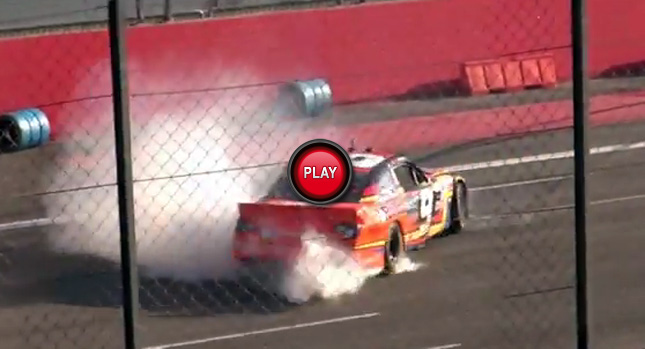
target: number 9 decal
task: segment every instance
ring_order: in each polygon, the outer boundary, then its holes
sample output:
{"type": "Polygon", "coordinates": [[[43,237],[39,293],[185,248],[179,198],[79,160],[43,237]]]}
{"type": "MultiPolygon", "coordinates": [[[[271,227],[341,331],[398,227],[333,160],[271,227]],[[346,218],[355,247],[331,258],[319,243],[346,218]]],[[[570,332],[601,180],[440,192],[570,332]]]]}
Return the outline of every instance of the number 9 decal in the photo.
{"type": "Polygon", "coordinates": [[[426,219],[433,211],[433,204],[434,200],[432,190],[428,188],[420,191],[420,196],[419,205],[420,203],[419,212],[419,218],[422,220],[426,219]]]}
{"type": "Polygon", "coordinates": [[[436,205],[440,199],[441,191],[432,191],[430,188],[422,190],[420,193],[419,210],[419,218],[422,220],[428,219],[432,214],[433,216],[436,210],[436,205]]]}

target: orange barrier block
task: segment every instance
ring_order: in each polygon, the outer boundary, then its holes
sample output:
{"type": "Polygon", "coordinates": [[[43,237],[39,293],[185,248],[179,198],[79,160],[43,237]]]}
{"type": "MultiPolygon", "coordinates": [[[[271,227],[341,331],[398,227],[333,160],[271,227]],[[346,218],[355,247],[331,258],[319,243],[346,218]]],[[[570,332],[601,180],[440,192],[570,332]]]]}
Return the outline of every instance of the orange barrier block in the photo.
{"type": "Polygon", "coordinates": [[[520,65],[520,62],[513,60],[504,62],[503,66],[503,70],[504,76],[506,83],[506,88],[509,90],[516,90],[520,89],[524,86],[522,73],[520,65]]]}
{"type": "Polygon", "coordinates": [[[489,91],[483,66],[479,64],[473,63],[467,63],[464,67],[466,82],[471,94],[477,94],[488,93],[489,91]]]}
{"type": "Polygon", "coordinates": [[[557,78],[554,58],[551,55],[540,58],[539,61],[540,71],[541,73],[543,85],[547,87],[554,87],[557,83],[557,78]]]}
{"type": "Polygon", "coordinates": [[[536,87],[554,87],[557,83],[555,63],[552,53],[539,53],[538,54],[526,55],[519,57],[497,59],[467,62],[464,65],[464,80],[469,89],[472,94],[483,94],[493,92],[505,92],[527,88],[536,87]]]}
{"type": "Polygon", "coordinates": [[[555,59],[551,53],[546,52],[544,53],[538,53],[515,58],[522,65],[523,85],[526,87],[554,87],[557,83],[557,77],[555,65],[555,59]]]}
{"type": "Polygon", "coordinates": [[[502,67],[502,64],[498,62],[492,62],[484,65],[484,69],[487,85],[489,90],[497,92],[506,90],[506,84],[502,67]]]}
{"type": "Polygon", "coordinates": [[[520,61],[523,79],[523,83],[525,87],[534,87],[542,85],[542,81],[540,69],[539,64],[537,59],[532,58],[528,59],[524,59],[520,61]]]}

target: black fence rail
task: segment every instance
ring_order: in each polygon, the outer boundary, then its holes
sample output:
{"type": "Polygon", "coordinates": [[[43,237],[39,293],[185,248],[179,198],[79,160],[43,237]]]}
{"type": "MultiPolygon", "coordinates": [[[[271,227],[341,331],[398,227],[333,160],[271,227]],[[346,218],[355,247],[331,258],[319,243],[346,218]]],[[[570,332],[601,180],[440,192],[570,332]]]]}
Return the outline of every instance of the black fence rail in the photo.
{"type": "MultiPolygon", "coordinates": [[[[282,9],[342,5],[365,2],[361,0],[255,0],[134,0],[126,3],[126,17],[132,23],[148,21],[158,22],[162,21],[213,17],[215,16],[282,9]]],[[[67,0],[57,1],[55,5],[50,2],[43,0],[30,1],[8,0],[0,4],[0,31],[5,32],[51,28],[88,26],[106,24],[107,13],[108,9],[103,0],[67,0]]]]}

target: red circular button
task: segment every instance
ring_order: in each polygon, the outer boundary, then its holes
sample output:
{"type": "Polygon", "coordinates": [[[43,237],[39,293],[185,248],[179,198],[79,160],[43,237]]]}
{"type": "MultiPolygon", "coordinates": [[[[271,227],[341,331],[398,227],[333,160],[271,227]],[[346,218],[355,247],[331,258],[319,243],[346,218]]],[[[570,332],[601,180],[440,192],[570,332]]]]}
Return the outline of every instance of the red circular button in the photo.
{"type": "Polygon", "coordinates": [[[349,186],[353,172],[349,156],[344,149],[337,144],[327,140],[318,139],[304,143],[294,152],[289,163],[289,174],[291,183],[294,189],[302,198],[311,203],[318,204],[325,204],[333,202],[342,196],[349,186]]]}

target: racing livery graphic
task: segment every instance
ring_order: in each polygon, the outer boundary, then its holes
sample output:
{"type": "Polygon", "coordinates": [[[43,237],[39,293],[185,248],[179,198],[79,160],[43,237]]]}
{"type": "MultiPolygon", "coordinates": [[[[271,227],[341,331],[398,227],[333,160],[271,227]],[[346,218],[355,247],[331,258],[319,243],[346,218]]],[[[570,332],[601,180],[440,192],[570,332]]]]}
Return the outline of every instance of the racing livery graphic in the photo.
{"type": "Polygon", "coordinates": [[[468,212],[466,180],[459,175],[438,170],[423,169],[406,157],[375,153],[370,150],[359,152],[349,149],[354,174],[350,188],[337,202],[325,205],[312,205],[302,200],[292,189],[286,171],[270,188],[268,194],[257,202],[238,204],[239,218],[236,228],[233,246],[233,257],[241,263],[288,262],[298,254],[304,239],[312,230],[324,238],[351,251],[352,256],[365,268],[381,270],[383,274],[391,274],[404,251],[423,247],[430,238],[459,232],[464,227],[468,212]]]}

